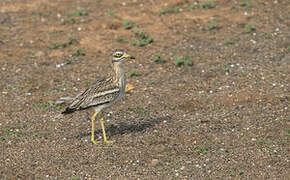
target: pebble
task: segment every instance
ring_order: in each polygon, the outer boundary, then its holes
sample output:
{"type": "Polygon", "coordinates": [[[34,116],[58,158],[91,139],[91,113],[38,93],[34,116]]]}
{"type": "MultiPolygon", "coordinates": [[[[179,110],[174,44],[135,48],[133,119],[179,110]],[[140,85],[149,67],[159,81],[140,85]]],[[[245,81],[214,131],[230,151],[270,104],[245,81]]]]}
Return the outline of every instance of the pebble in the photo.
{"type": "Polygon", "coordinates": [[[57,63],[56,68],[60,68],[60,67],[64,66],[64,63],[60,63],[62,64],[58,64],[57,63]]]}
{"type": "Polygon", "coordinates": [[[157,159],[152,159],[151,164],[149,165],[154,166],[156,166],[159,162],[159,160],[157,159]]]}
{"type": "Polygon", "coordinates": [[[257,43],[258,42],[252,39],[250,41],[254,44],[255,44],[257,43]]]}
{"type": "Polygon", "coordinates": [[[36,57],[40,57],[45,55],[46,54],[42,51],[37,51],[35,54],[36,57]]]}

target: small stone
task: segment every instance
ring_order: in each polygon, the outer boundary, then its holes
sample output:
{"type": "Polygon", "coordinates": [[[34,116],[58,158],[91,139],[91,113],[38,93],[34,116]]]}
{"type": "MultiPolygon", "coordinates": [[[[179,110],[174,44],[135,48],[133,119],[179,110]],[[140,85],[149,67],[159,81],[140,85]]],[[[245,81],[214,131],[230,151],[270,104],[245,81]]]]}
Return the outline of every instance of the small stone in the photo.
{"type": "Polygon", "coordinates": [[[251,39],[250,41],[254,44],[258,43],[257,42],[257,41],[251,39]]]}
{"type": "Polygon", "coordinates": [[[159,162],[159,160],[157,159],[152,159],[151,164],[151,166],[156,166],[159,162]]]}
{"type": "Polygon", "coordinates": [[[36,57],[40,57],[45,55],[46,54],[42,51],[37,51],[35,54],[36,57]]]}

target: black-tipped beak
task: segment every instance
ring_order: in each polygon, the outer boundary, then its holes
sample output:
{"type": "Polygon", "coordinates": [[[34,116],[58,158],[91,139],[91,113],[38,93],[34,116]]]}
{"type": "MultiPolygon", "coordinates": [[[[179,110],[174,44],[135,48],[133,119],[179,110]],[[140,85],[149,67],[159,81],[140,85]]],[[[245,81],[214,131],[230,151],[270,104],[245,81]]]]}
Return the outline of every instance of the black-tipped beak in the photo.
{"type": "Polygon", "coordinates": [[[127,53],[124,57],[128,60],[131,59],[135,59],[135,57],[128,54],[127,53]]]}

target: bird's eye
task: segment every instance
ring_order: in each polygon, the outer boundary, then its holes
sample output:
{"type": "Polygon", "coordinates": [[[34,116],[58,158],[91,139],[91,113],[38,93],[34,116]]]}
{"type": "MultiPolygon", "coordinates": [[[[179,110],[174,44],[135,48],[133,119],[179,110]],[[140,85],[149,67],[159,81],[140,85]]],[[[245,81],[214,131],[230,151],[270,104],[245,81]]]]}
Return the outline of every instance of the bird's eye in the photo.
{"type": "Polygon", "coordinates": [[[114,57],[115,55],[115,57],[119,58],[124,54],[117,52],[119,53],[115,53],[114,57]]]}

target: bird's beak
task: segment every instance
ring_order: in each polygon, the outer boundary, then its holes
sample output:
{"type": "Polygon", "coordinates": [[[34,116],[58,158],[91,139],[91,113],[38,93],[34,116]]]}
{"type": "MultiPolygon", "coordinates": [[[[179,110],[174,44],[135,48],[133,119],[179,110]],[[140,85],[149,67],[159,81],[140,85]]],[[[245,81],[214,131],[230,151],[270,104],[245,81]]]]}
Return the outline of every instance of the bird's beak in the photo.
{"type": "Polygon", "coordinates": [[[131,59],[135,59],[135,57],[128,54],[127,54],[123,57],[127,59],[127,60],[131,59]]]}

